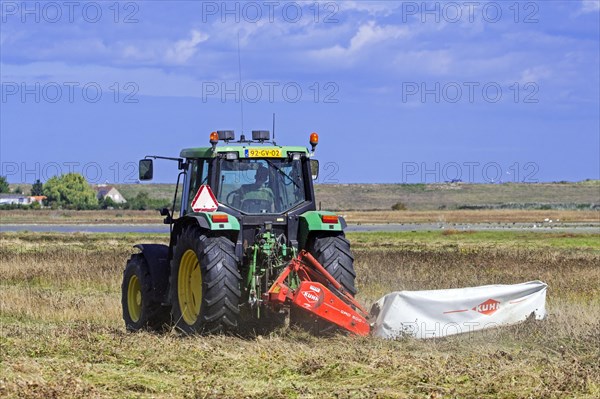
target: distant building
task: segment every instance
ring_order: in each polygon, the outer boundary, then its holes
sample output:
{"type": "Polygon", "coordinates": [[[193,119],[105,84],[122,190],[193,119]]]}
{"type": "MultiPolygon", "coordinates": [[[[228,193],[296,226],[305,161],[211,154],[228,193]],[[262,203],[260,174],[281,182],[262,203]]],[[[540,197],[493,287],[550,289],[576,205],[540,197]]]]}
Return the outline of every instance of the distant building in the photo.
{"type": "Polygon", "coordinates": [[[41,195],[43,196],[31,196],[29,197],[32,203],[33,202],[37,202],[41,205],[43,205],[43,201],[48,197],[41,195]]]}
{"type": "Polygon", "coordinates": [[[46,196],[28,196],[20,194],[0,194],[0,205],[29,205],[33,203],[33,202],[37,202],[41,205],[43,205],[43,200],[46,199],[46,196]]]}
{"type": "Polygon", "coordinates": [[[97,196],[98,200],[103,200],[108,197],[116,204],[122,204],[127,202],[123,196],[116,188],[112,186],[103,185],[99,185],[95,187],[97,192],[97,196]]]}

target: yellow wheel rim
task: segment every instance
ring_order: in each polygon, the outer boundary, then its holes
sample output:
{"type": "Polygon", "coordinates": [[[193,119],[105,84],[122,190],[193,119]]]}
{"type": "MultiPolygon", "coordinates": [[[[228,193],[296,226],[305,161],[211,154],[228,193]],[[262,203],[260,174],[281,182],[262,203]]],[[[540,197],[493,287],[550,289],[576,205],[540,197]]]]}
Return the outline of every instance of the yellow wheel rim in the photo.
{"type": "Polygon", "coordinates": [[[127,299],[129,316],[133,322],[138,322],[141,316],[142,303],[142,299],[141,286],[140,281],[136,275],[132,275],[130,279],[128,284],[128,288],[127,299]]]}
{"type": "Polygon", "coordinates": [[[183,319],[188,325],[192,325],[197,321],[202,301],[202,277],[199,262],[195,252],[189,248],[183,255],[181,259],[178,275],[178,299],[183,319]]]}

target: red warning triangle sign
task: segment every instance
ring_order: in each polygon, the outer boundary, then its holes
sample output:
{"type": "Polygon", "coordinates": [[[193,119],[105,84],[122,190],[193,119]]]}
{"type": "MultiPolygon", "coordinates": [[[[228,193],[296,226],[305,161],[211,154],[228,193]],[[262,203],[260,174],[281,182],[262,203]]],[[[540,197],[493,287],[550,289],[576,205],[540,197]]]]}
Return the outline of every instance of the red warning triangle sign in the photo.
{"type": "Polygon", "coordinates": [[[218,208],[218,202],[211,189],[208,185],[201,185],[198,190],[194,198],[191,203],[192,210],[195,212],[215,212],[218,208]]]}

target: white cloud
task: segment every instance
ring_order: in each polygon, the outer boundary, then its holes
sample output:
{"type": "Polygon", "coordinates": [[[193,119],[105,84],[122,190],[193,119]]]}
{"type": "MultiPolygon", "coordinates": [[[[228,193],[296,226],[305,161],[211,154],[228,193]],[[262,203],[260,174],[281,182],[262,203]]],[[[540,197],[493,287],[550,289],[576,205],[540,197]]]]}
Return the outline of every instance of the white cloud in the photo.
{"type": "Polygon", "coordinates": [[[350,61],[361,53],[368,50],[381,43],[388,42],[410,36],[410,30],[406,27],[402,27],[389,25],[385,26],[378,26],[374,21],[370,21],[361,25],[355,35],[351,38],[348,46],[344,47],[338,44],[332,47],[310,52],[313,56],[321,60],[326,59],[350,61]]]}
{"type": "Polygon", "coordinates": [[[194,56],[197,51],[197,45],[208,40],[209,36],[206,34],[196,30],[191,30],[191,38],[177,41],[174,46],[168,49],[167,50],[165,55],[166,61],[176,64],[185,64],[190,58],[194,56]]]}
{"type": "Polygon", "coordinates": [[[600,11],[600,0],[582,0],[581,10],[583,13],[598,12],[600,11]]]}
{"type": "Polygon", "coordinates": [[[546,67],[543,66],[539,67],[528,68],[523,71],[521,75],[520,82],[526,83],[529,82],[533,82],[537,83],[544,79],[551,78],[552,74],[551,70],[546,67]]]}

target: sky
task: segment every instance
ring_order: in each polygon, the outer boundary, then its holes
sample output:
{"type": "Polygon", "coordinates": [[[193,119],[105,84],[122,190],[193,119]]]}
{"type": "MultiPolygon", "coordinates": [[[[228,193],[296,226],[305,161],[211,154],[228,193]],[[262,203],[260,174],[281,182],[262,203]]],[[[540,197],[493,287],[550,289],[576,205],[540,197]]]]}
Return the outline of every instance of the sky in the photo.
{"type": "MultiPolygon", "coordinates": [[[[81,173],[92,183],[133,183],[137,181],[137,160],[147,155],[178,156],[181,148],[207,146],[210,131],[229,129],[250,135],[251,130],[272,130],[272,114],[276,113],[276,142],[281,145],[307,145],[311,131],[320,134],[316,155],[322,165],[318,183],[432,183],[458,180],[477,183],[575,181],[600,178],[600,0],[537,1],[384,1],[291,2],[283,1],[88,1],[0,1],[0,173],[13,183],[28,183],[70,171],[81,173]]],[[[160,160],[155,167],[155,182],[173,182],[177,177],[176,164],[160,160]]]]}

